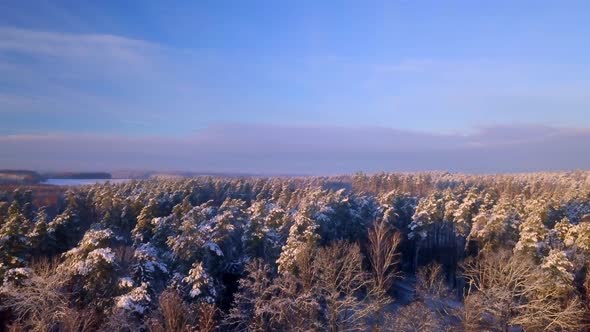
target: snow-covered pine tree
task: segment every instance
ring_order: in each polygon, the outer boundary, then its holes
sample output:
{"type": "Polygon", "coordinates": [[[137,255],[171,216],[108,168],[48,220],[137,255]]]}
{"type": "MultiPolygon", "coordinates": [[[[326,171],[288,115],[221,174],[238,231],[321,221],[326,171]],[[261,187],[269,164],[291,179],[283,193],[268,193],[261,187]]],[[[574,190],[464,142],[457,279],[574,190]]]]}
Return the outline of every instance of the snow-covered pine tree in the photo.
{"type": "Polygon", "coordinates": [[[115,240],[114,234],[110,229],[96,230],[90,230],[87,231],[82,239],[76,247],[63,254],[64,261],[58,266],[58,271],[64,274],[73,290],[75,295],[75,300],[81,305],[91,305],[97,308],[106,309],[111,303],[113,295],[115,294],[117,281],[116,273],[117,265],[115,254],[111,246],[115,240]]]}
{"type": "Polygon", "coordinates": [[[8,217],[0,229],[0,279],[5,271],[11,268],[24,266],[28,248],[26,237],[26,219],[21,212],[19,208],[19,204],[15,201],[11,205],[8,211],[8,217]]]}
{"type": "Polygon", "coordinates": [[[79,242],[83,235],[84,230],[82,226],[82,223],[79,212],[78,204],[74,193],[70,191],[67,193],[66,200],[67,204],[65,210],[54,218],[48,225],[48,230],[50,245],[52,252],[61,253],[75,246],[79,242]]]}
{"type": "Polygon", "coordinates": [[[49,219],[45,209],[42,208],[38,210],[34,219],[34,225],[31,231],[27,235],[29,245],[33,256],[38,257],[48,254],[49,248],[48,219],[49,219]]]}
{"type": "Polygon", "coordinates": [[[147,243],[151,238],[153,234],[153,230],[154,226],[152,221],[156,217],[160,215],[158,202],[152,197],[141,211],[137,218],[137,222],[134,229],[132,231],[132,237],[135,244],[138,245],[142,243],[147,243]]]}

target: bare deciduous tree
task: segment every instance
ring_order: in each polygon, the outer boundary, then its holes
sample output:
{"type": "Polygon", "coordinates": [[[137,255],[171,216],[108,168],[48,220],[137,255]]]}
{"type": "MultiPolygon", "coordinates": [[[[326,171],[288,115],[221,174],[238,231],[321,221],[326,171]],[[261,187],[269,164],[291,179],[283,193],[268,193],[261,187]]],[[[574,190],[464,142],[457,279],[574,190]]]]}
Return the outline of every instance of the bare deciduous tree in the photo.
{"type": "Polygon", "coordinates": [[[376,221],[374,226],[369,232],[369,259],[371,264],[375,286],[376,290],[385,294],[389,291],[395,278],[399,276],[397,268],[399,261],[399,254],[397,250],[401,240],[399,233],[393,231],[384,220],[376,221]]]}
{"type": "Polygon", "coordinates": [[[451,315],[454,315],[454,308],[450,307],[447,301],[451,292],[446,280],[443,266],[438,263],[434,262],[418,269],[416,276],[416,294],[419,300],[430,306],[433,311],[438,315],[437,317],[442,320],[451,315]]]}
{"type": "Polygon", "coordinates": [[[437,317],[435,312],[430,309],[423,301],[415,301],[408,305],[401,307],[394,313],[386,315],[386,321],[383,328],[384,331],[388,331],[395,332],[399,331],[410,332],[433,332],[444,331],[437,317]]]}
{"type": "Polygon", "coordinates": [[[329,246],[309,251],[299,257],[297,261],[297,266],[295,270],[298,274],[287,272],[279,275],[262,295],[262,299],[268,298],[268,301],[258,303],[255,308],[256,315],[266,315],[269,324],[263,326],[257,325],[255,319],[248,328],[264,330],[282,330],[303,331],[316,330],[339,331],[360,331],[368,329],[369,319],[377,309],[370,292],[374,283],[362,267],[363,259],[359,245],[342,242],[337,242],[329,246]]]}
{"type": "Polygon", "coordinates": [[[464,326],[469,331],[487,330],[494,331],[505,331],[512,327],[518,327],[533,331],[579,331],[583,326],[582,318],[586,312],[574,293],[564,298],[563,293],[547,275],[541,273],[537,267],[528,257],[521,255],[514,255],[510,252],[491,253],[469,261],[463,265],[463,273],[470,287],[465,302],[465,309],[463,314],[464,326]]]}
{"type": "Polygon", "coordinates": [[[374,308],[370,303],[367,293],[370,286],[370,280],[362,268],[362,255],[358,245],[338,242],[328,247],[321,248],[317,251],[313,267],[316,272],[317,279],[316,284],[316,294],[323,295],[326,303],[328,320],[327,328],[331,331],[360,331],[367,327],[367,318],[373,313],[374,308]]]}
{"type": "Polygon", "coordinates": [[[64,278],[60,274],[56,273],[57,261],[51,261],[44,259],[32,264],[29,277],[24,283],[18,285],[11,283],[5,283],[0,289],[1,302],[0,303],[0,309],[9,310],[15,315],[15,322],[27,330],[43,332],[49,331],[56,326],[56,323],[61,321],[68,311],[68,303],[67,298],[61,290],[64,278]]]}
{"type": "Polygon", "coordinates": [[[265,312],[269,317],[269,331],[280,330],[305,331],[320,330],[320,305],[317,300],[312,291],[304,288],[300,279],[291,273],[287,273],[274,280],[268,291],[274,295],[266,306],[261,307],[259,310],[265,312]]]}
{"type": "Polygon", "coordinates": [[[67,308],[63,316],[59,325],[60,326],[59,331],[66,332],[91,332],[96,331],[100,319],[98,314],[91,309],[82,310],[78,310],[70,308],[67,308]]]}
{"type": "Polygon", "coordinates": [[[177,292],[173,290],[166,290],[160,295],[158,303],[159,305],[158,310],[154,317],[148,322],[148,330],[151,332],[162,332],[166,331],[175,332],[182,332],[189,331],[195,320],[191,315],[188,307],[177,292]]]}
{"type": "Polygon", "coordinates": [[[263,330],[269,329],[269,317],[267,305],[274,295],[268,291],[272,283],[270,268],[261,259],[257,259],[246,265],[246,271],[247,275],[239,281],[240,288],[239,291],[234,297],[233,305],[223,323],[229,328],[240,330],[248,329],[263,330]]]}
{"type": "Polygon", "coordinates": [[[198,314],[197,327],[197,331],[202,332],[212,332],[217,331],[218,326],[218,322],[217,318],[219,311],[215,304],[203,303],[199,303],[197,310],[198,314]]]}
{"type": "Polygon", "coordinates": [[[447,296],[450,290],[446,282],[443,268],[441,264],[436,263],[432,263],[420,268],[419,268],[416,274],[416,290],[418,295],[422,298],[427,298],[440,299],[447,296]]]}
{"type": "Polygon", "coordinates": [[[133,317],[131,313],[125,310],[121,309],[116,309],[108,315],[98,331],[105,332],[125,332],[136,331],[140,330],[144,328],[137,319],[133,317]]]}

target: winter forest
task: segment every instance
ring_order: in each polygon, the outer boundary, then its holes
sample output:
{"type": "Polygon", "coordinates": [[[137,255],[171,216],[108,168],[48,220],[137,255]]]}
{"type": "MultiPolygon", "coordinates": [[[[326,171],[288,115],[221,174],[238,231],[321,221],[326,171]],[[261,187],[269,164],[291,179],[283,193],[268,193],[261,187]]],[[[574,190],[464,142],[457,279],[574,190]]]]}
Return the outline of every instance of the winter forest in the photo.
{"type": "Polygon", "coordinates": [[[20,188],[0,193],[0,320],[4,331],[585,331],[590,321],[590,172],[500,175],[466,175],[445,173],[361,174],[335,177],[259,178],[199,177],[187,179],[157,179],[65,188],[56,203],[43,206],[37,201],[35,189],[20,188]]]}

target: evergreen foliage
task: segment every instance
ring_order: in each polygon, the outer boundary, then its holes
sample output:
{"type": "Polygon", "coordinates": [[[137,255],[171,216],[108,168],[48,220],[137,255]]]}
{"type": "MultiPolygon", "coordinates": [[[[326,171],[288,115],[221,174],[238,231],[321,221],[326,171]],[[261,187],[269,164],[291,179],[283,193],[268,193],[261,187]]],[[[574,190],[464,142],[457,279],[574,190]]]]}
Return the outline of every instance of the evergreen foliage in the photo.
{"type": "Polygon", "coordinates": [[[64,317],[73,317],[96,330],[112,330],[114,326],[133,331],[216,329],[241,331],[308,330],[350,331],[419,329],[424,331],[453,330],[489,330],[574,331],[583,329],[588,321],[590,241],[590,172],[573,172],[482,176],[441,173],[386,174],[298,178],[226,178],[158,179],[72,188],[53,207],[34,206],[35,192],[19,190],[0,198],[0,306],[9,325],[34,330],[62,331],[69,323],[64,317]],[[43,308],[21,296],[21,292],[39,303],[54,303],[53,307],[43,308]],[[417,310],[425,319],[419,322],[412,320],[411,310],[417,310]]]}

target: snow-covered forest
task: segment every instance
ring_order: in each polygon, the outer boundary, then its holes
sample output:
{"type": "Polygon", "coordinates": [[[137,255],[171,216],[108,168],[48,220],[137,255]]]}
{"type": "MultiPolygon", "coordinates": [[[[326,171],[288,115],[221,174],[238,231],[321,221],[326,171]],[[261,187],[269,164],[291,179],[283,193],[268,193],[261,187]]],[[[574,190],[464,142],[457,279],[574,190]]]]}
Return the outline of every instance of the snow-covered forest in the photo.
{"type": "Polygon", "coordinates": [[[299,178],[211,178],[136,181],[69,188],[55,206],[36,206],[34,189],[0,192],[0,317],[3,329],[13,331],[459,331],[583,331],[588,327],[590,299],[590,172],[579,172],[476,176],[444,173],[386,174],[299,178]]]}

